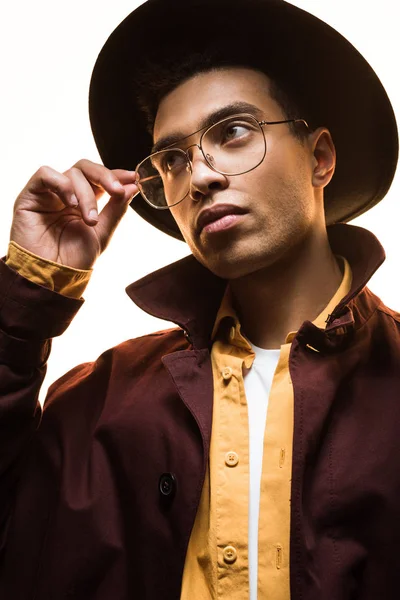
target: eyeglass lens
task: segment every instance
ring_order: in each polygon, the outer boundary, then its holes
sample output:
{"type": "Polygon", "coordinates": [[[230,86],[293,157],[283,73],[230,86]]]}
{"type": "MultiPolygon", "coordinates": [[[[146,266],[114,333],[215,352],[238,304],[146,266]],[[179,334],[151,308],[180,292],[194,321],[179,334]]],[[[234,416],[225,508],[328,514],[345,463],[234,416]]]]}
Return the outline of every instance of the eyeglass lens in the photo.
{"type": "MultiPolygon", "coordinates": [[[[256,119],[250,115],[237,115],[220,121],[205,131],[201,138],[201,146],[206,162],[216,171],[226,175],[237,175],[250,171],[260,164],[264,158],[266,151],[266,144],[264,134],[261,127],[256,119]]],[[[182,148],[175,147],[157,152],[140,163],[137,172],[139,179],[139,188],[150,204],[157,208],[168,208],[182,201],[188,194],[190,187],[191,169],[187,154],[182,148]]]]}

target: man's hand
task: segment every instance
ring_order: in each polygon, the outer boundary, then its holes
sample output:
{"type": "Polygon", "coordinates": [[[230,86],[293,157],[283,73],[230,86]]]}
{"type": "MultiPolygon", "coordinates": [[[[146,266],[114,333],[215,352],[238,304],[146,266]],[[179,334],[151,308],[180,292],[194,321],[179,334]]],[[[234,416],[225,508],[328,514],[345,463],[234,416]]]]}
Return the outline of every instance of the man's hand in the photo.
{"type": "Polygon", "coordinates": [[[47,166],[40,167],[20,193],[15,203],[13,223],[11,229],[11,239],[26,249],[46,259],[79,269],[90,269],[95,261],[106,247],[129,205],[130,198],[138,192],[133,171],[119,170],[110,170],[102,165],[83,159],[64,173],[60,173],[47,166]],[[105,192],[111,196],[99,215],[97,211],[97,202],[105,192]]]}

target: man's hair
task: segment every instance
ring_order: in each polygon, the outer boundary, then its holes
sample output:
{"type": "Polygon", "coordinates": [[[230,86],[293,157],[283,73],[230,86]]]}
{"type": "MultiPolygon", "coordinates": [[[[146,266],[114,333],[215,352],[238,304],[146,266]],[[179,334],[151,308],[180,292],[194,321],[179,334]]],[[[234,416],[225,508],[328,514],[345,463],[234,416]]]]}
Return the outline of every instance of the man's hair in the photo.
{"type": "MultiPolygon", "coordinates": [[[[162,99],[175,88],[197,74],[237,67],[248,68],[262,72],[269,77],[270,82],[269,89],[270,96],[281,106],[286,119],[306,119],[301,106],[296,100],[293,92],[289,92],[286,86],[275,77],[270,75],[260,68],[240,55],[232,60],[232,56],[224,56],[220,50],[216,51],[209,49],[203,53],[191,53],[179,62],[172,60],[148,61],[141,70],[141,74],[135,81],[136,94],[138,105],[146,118],[148,132],[152,135],[158,107],[162,99]]],[[[289,125],[293,133],[301,142],[307,135],[307,129],[294,123],[289,125]]]]}

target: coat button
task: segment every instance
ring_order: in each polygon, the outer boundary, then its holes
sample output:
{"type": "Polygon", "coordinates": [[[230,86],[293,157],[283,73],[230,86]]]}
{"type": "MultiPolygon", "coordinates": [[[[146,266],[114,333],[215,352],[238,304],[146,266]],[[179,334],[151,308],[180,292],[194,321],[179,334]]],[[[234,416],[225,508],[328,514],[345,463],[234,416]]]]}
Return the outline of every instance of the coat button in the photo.
{"type": "Polygon", "coordinates": [[[236,452],[232,451],[228,452],[227,452],[225,456],[225,461],[226,465],[230,467],[234,467],[238,464],[239,460],[238,454],[236,452]]]}
{"type": "Polygon", "coordinates": [[[226,546],[223,550],[223,554],[224,562],[228,564],[233,564],[237,559],[237,551],[235,547],[231,546],[226,546]]]}
{"type": "Polygon", "coordinates": [[[159,483],[159,489],[162,496],[167,497],[171,497],[175,490],[176,486],[176,481],[175,476],[171,473],[165,473],[160,476],[159,483]]]}

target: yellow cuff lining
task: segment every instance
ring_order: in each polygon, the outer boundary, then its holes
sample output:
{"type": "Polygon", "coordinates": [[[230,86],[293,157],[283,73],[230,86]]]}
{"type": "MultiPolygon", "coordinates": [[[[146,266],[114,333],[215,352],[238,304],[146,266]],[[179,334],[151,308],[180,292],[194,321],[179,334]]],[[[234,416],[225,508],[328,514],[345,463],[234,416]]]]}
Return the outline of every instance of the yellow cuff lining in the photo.
{"type": "Polygon", "coordinates": [[[11,241],[8,248],[8,253],[6,259],[6,264],[11,268],[27,279],[63,295],[77,299],[81,297],[90,279],[93,270],[80,270],[45,259],[25,249],[15,242],[11,241]]]}

